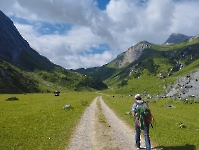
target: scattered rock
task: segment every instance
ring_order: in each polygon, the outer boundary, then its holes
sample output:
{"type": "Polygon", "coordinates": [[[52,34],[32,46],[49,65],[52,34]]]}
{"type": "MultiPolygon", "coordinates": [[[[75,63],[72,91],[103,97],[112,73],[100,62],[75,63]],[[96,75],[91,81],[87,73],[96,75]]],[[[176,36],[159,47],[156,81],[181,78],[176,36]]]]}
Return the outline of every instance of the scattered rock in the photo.
{"type": "Polygon", "coordinates": [[[167,108],[176,108],[176,106],[168,104],[165,104],[164,107],[167,108]]]}
{"type": "Polygon", "coordinates": [[[75,109],[69,104],[66,104],[63,108],[65,110],[75,109]]]}

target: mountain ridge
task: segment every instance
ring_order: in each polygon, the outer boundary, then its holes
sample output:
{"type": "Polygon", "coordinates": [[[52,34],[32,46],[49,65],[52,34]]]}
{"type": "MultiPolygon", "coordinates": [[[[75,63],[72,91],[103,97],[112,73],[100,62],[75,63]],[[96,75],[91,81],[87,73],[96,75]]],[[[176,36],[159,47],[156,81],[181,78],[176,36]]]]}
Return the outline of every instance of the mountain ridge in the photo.
{"type": "Polygon", "coordinates": [[[0,56],[4,57],[13,62],[17,62],[21,51],[23,50],[27,50],[31,49],[27,41],[23,39],[23,38],[20,34],[17,29],[14,25],[12,21],[0,10],[0,21],[2,22],[0,27],[1,37],[0,36],[1,42],[0,49],[1,51],[0,56]]]}
{"type": "MultiPolygon", "coordinates": [[[[142,41],[135,45],[131,47],[126,51],[117,56],[114,60],[107,64],[101,67],[90,68],[84,69],[79,69],[75,71],[84,74],[100,78],[108,85],[110,89],[114,89],[117,93],[127,93],[133,91],[139,93],[145,91],[143,95],[146,95],[146,91],[150,93],[161,93],[162,97],[165,97],[166,94],[172,96],[176,95],[181,98],[186,96],[185,95],[189,97],[190,91],[195,92],[194,96],[195,95],[199,96],[199,89],[196,82],[193,81],[198,79],[199,77],[197,73],[195,75],[194,72],[199,72],[199,67],[197,64],[199,57],[198,50],[199,52],[199,36],[198,34],[185,39],[179,38],[179,41],[175,40],[176,43],[168,44],[162,44],[158,45],[147,42],[147,47],[145,44],[145,48],[142,47],[146,41],[142,41]],[[182,77],[183,81],[186,76],[191,76],[190,82],[192,85],[186,86],[182,86],[172,85],[175,83],[182,77]],[[129,53],[134,56],[134,59],[126,59],[129,53]],[[161,88],[157,88],[154,83],[160,84],[161,88]],[[193,89],[187,89],[184,87],[193,87],[193,89]],[[177,87],[171,91],[171,87],[177,87]],[[122,62],[126,62],[121,65],[122,62]],[[142,80],[139,79],[142,78],[142,80]]],[[[182,85],[189,84],[185,82],[181,82],[182,85]]],[[[179,34],[173,34],[173,36],[177,35],[177,38],[179,34]]]]}
{"type": "Polygon", "coordinates": [[[179,33],[174,33],[170,35],[168,39],[167,39],[165,43],[162,44],[175,44],[183,41],[191,38],[192,37],[194,36],[189,36],[179,33]]]}
{"type": "MultiPolygon", "coordinates": [[[[113,64],[111,65],[117,68],[121,68],[124,67],[129,64],[137,60],[142,55],[144,50],[146,49],[150,49],[151,47],[151,45],[155,45],[157,44],[150,43],[146,41],[140,41],[139,43],[135,44],[136,45],[130,47],[124,52],[118,55],[115,59],[110,62],[108,62],[113,64]]],[[[194,36],[188,36],[183,34],[177,33],[172,33],[164,43],[162,44],[163,46],[167,44],[165,43],[172,44],[176,44],[182,42],[186,40],[188,40],[188,42],[190,42],[194,39],[198,38],[199,36],[199,34],[194,36]],[[168,43],[168,41],[170,41],[173,43],[168,43]],[[176,40],[173,40],[174,39],[176,40]]],[[[81,72],[82,68],[74,70],[81,73],[82,71],[81,72]]],[[[98,69],[101,67],[91,67],[94,69],[98,69]]],[[[91,68],[87,68],[88,71],[91,68]]],[[[106,78],[102,78],[103,80],[106,78]]]]}
{"type": "Polygon", "coordinates": [[[95,78],[75,73],[60,66],[53,63],[44,56],[40,55],[36,50],[32,49],[27,41],[22,37],[17,29],[14,25],[12,21],[0,10],[0,22],[1,20],[0,29],[0,84],[0,93],[24,93],[52,92],[56,90],[68,91],[66,90],[80,91],[84,90],[88,91],[106,89],[107,87],[99,78],[95,78]]]}

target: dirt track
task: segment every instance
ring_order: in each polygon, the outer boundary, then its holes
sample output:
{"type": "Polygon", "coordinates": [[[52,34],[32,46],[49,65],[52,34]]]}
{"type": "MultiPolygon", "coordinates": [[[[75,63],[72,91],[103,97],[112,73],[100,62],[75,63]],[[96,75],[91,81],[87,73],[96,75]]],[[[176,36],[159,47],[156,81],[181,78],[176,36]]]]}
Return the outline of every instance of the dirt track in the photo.
{"type": "MultiPolygon", "coordinates": [[[[81,119],[76,129],[76,130],[72,136],[71,141],[69,145],[66,149],[67,150],[130,150],[137,149],[134,147],[135,135],[134,130],[127,125],[115,115],[115,113],[106,105],[102,99],[102,97],[96,97],[92,103],[86,110],[81,119]]],[[[141,147],[145,147],[144,140],[141,140],[141,147]]]]}

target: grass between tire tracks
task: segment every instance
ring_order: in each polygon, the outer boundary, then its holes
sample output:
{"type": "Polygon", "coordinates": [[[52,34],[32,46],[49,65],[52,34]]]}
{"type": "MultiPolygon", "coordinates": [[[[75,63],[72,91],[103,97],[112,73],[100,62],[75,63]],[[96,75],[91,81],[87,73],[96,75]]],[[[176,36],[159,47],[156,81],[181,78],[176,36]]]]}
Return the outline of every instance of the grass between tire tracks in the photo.
{"type": "Polygon", "coordinates": [[[102,111],[101,105],[98,99],[97,101],[97,106],[99,111],[98,116],[99,122],[102,123],[106,124],[108,126],[107,120],[106,119],[102,111]]]}
{"type": "Polygon", "coordinates": [[[114,144],[113,140],[114,140],[112,136],[111,138],[110,132],[111,128],[109,127],[111,127],[106,118],[103,112],[100,101],[99,102],[99,98],[98,96],[97,105],[98,109],[96,115],[96,116],[98,119],[98,124],[96,126],[96,135],[98,143],[99,145],[100,143],[99,147],[98,145],[99,149],[108,150],[119,150],[119,148],[115,145],[114,144]]]}

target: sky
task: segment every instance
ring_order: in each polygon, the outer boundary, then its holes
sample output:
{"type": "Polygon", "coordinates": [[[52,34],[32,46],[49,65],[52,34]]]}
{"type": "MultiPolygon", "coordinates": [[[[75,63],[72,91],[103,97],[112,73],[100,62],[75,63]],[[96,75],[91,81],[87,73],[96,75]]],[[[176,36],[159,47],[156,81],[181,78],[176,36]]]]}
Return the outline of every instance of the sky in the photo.
{"type": "Polygon", "coordinates": [[[165,42],[172,33],[179,33],[191,36],[199,35],[199,14],[198,12],[199,0],[0,0],[0,10],[10,18],[22,36],[27,40],[31,47],[54,63],[68,69],[72,69],[96,67],[104,65],[112,61],[120,54],[141,41],[147,41],[154,44],[161,44],[165,42]]]}

